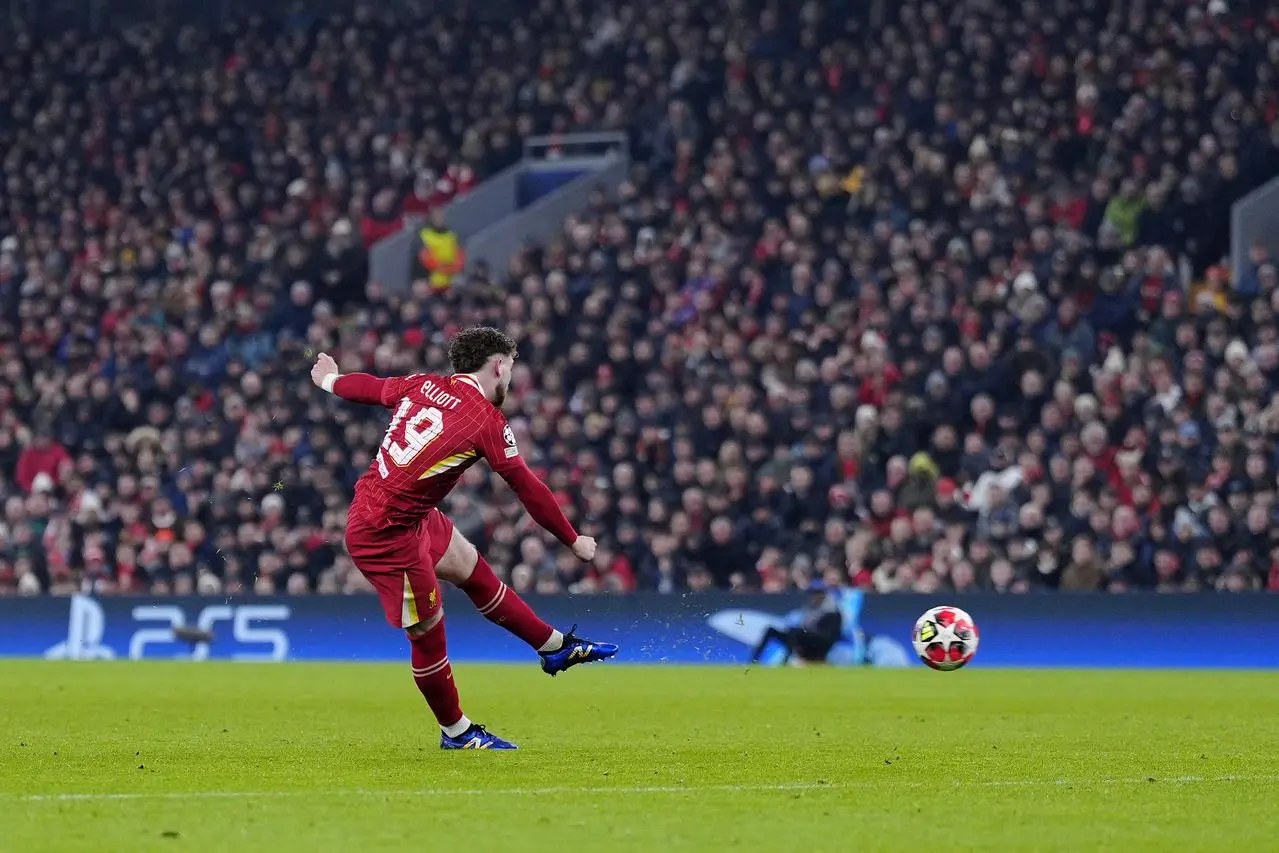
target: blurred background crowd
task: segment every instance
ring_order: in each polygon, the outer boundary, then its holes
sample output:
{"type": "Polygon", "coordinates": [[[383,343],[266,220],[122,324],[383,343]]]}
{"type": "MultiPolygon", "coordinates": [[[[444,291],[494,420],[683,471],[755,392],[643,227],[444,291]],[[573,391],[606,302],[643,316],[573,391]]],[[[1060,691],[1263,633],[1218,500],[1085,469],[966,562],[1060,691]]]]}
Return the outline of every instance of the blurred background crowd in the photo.
{"type": "Polygon", "coordinates": [[[1279,291],[1273,259],[1258,245],[1243,270],[1226,268],[1231,203],[1279,172],[1279,8],[1266,3],[1084,0],[844,2],[538,0],[493,23],[456,10],[420,17],[367,7],[345,17],[246,17],[220,30],[170,24],[86,35],[7,36],[0,69],[0,593],[353,593],[366,588],[341,547],[347,500],[381,439],[387,413],[342,403],[311,387],[306,374],[316,351],[335,353],[344,372],[444,371],[447,337],[465,324],[496,324],[518,337],[522,351],[507,412],[523,450],[582,530],[602,541],[595,564],[584,567],[540,532],[482,463],[471,470],[446,509],[520,592],[790,590],[816,579],[875,590],[1278,590],[1279,291]],[[626,131],[637,159],[615,201],[602,193],[547,246],[529,247],[505,269],[480,269],[396,299],[368,280],[368,248],[412,216],[439,209],[518,157],[522,138],[577,130],[626,131]]]}

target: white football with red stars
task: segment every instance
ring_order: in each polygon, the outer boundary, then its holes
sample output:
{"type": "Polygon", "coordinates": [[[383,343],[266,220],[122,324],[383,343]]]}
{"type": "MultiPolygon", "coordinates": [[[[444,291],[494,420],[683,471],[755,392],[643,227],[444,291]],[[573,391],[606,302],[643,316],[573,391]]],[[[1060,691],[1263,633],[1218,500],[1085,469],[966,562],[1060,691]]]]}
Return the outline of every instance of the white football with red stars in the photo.
{"type": "Polygon", "coordinates": [[[972,618],[962,609],[951,606],[939,606],[930,609],[917,620],[912,636],[914,648],[922,662],[935,670],[948,671],[959,669],[969,662],[978,650],[979,632],[972,618]]]}

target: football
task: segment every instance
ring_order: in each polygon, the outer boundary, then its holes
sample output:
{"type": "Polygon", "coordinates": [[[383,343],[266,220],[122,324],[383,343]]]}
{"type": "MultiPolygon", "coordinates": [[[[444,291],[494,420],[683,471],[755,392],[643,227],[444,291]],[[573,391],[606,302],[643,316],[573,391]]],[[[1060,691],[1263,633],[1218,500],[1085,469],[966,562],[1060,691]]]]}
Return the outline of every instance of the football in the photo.
{"type": "Polygon", "coordinates": [[[929,609],[916,622],[912,637],[914,648],[922,662],[936,670],[949,671],[961,668],[972,659],[978,648],[979,634],[974,621],[964,610],[952,606],[940,606],[929,609]]]}

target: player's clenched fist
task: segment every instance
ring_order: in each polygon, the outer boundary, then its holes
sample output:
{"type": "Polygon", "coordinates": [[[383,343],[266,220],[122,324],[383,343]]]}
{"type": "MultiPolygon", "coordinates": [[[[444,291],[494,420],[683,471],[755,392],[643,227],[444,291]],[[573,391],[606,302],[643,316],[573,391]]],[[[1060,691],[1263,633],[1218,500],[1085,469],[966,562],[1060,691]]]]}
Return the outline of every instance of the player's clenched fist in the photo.
{"type": "Polygon", "coordinates": [[[596,551],[597,544],[595,538],[588,536],[580,536],[574,541],[571,549],[578,559],[584,562],[588,562],[593,559],[596,551]]]}
{"type": "Polygon", "coordinates": [[[314,365],[311,371],[311,377],[314,384],[319,387],[324,387],[324,381],[328,376],[337,375],[338,369],[335,360],[326,353],[321,352],[318,356],[314,365]]]}

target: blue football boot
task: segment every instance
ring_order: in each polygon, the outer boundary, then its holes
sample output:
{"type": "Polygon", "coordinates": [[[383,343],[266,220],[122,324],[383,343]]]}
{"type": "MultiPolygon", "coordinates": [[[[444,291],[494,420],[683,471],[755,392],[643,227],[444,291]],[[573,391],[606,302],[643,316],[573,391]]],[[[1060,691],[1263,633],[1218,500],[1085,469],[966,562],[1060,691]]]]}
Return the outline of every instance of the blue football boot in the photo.
{"type": "Polygon", "coordinates": [[[476,749],[503,750],[511,750],[518,749],[517,745],[488,732],[484,726],[479,724],[473,724],[465,731],[456,737],[451,737],[441,731],[441,739],[440,748],[446,750],[476,749]]]}
{"type": "Polygon", "coordinates": [[[574,633],[577,625],[564,635],[563,645],[556,651],[540,653],[542,671],[554,676],[578,664],[604,660],[614,657],[620,649],[616,644],[596,642],[577,637],[574,633]]]}

